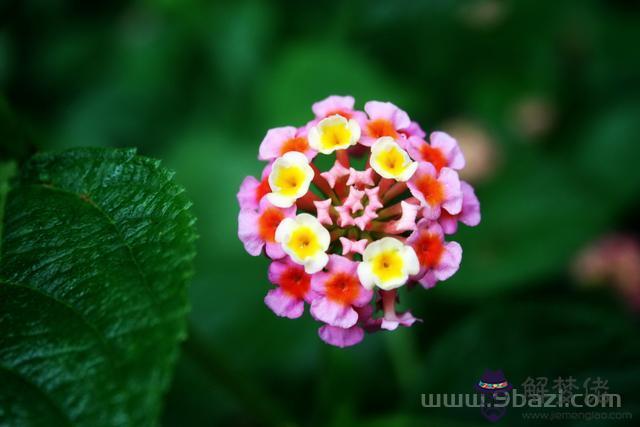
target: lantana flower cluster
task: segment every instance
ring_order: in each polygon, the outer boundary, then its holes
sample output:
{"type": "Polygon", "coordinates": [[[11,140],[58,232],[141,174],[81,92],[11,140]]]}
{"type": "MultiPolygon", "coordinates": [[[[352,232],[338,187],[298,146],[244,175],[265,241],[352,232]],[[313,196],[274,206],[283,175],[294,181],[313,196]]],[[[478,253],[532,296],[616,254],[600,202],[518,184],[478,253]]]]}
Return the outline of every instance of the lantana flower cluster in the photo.
{"type": "Polygon", "coordinates": [[[458,173],[465,165],[465,159],[455,139],[443,132],[433,132],[429,136],[403,111],[390,102],[368,101],[361,112],[354,109],[354,98],[350,96],[331,96],[312,105],[313,120],[301,127],[286,126],[269,130],[260,145],[258,159],[267,162],[260,179],[249,176],[242,182],[238,196],[240,206],[239,237],[248,253],[254,256],[265,254],[271,261],[267,276],[274,287],[266,293],[265,303],[276,315],[293,319],[302,316],[307,304],[312,317],[322,323],[317,333],[327,343],[341,348],[361,342],[365,333],[410,326],[419,320],[408,311],[397,312],[398,288],[418,285],[428,289],[450,277],[459,269],[463,248],[447,237],[456,232],[459,223],[475,227],[480,221],[480,206],[472,187],[459,179],[458,173]],[[318,167],[322,164],[329,165],[323,171],[318,167]]]}

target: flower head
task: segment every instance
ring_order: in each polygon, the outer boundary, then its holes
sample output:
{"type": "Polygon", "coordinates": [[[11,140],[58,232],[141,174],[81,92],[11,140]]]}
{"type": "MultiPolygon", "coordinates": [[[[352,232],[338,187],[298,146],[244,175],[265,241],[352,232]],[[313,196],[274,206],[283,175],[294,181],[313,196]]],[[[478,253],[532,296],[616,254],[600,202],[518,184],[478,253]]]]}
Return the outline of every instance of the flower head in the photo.
{"type": "Polygon", "coordinates": [[[430,143],[428,143],[421,138],[414,136],[409,137],[407,143],[407,148],[412,158],[418,161],[430,162],[435,168],[439,172],[443,167],[448,167],[452,169],[459,170],[465,168],[465,159],[457,142],[454,138],[443,132],[433,132],[430,136],[430,143]]]}
{"type": "Polygon", "coordinates": [[[314,275],[311,284],[313,290],[321,296],[311,303],[311,314],[317,319],[330,325],[345,328],[349,328],[355,325],[358,319],[358,315],[354,307],[360,307],[365,305],[371,300],[373,293],[362,286],[357,276],[358,263],[338,255],[331,255],[327,268],[328,272],[320,272],[314,275]]]}
{"type": "Polygon", "coordinates": [[[431,163],[421,162],[416,172],[408,183],[408,187],[412,195],[418,199],[424,207],[424,217],[431,219],[437,219],[441,214],[441,208],[445,209],[448,213],[454,215],[460,213],[462,206],[462,193],[459,178],[456,172],[449,168],[442,168],[439,173],[431,163]]]}
{"type": "Polygon", "coordinates": [[[419,270],[419,266],[418,259],[414,250],[397,239],[389,236],[368,245],[363,254],[363,260],[358,267],[358,276],[364,288],[371,289],[376,286],[384,290],[394,289],[405,284],[409,276],[417,274],[419,270]]]}
{"type": "Polygon", "coordinates": [[[418,224],[418,228],[409,237],[407,241],[414,250],[419,260],[420,270],[417,274],[418,282],[423,286],[427,288],[431,288],[439,281],[445,280],[452,276],[458,269],[461,261],[462,253],[462,248],[457,242],[444,242],[444,234],[439,224],[425,220],[421,220],[418,224]]]}
{"type": "Polygon", "coordinates": [[[280,207],[289,207],[293,205],[297,199],[301,197],[307,193],[311,182],[314,176],[314,171],[309,165],[308,159],[301,152],[291,151],[276,159],[273,164],[268,180],[271,191],[266,196],[273,205],[280,207]]]}
{"type": "Polygon", "coordinates": [[[346,118],[337,114],[328,117],[320,121],[317,125],[312,127],[309,131],[309,142],[312,148],[324,154],[330,154],[337,150],[345,149],[355,145],[360,138],[360,127],[356,120],[346,118]]]}
{"type": "Polygon", "coordinates": [[[289,152],[298,152],[303,153],[310,161],[316,156],[317,152],[310,147],[307,139],[306,132],[304,128],[299,129],[289,126],[271,129],[268,131],[260,146],[258,159],[263,160],[273,160],[278,158],[289,152]]]}
{"type": "Polygon", "coordinates": [[[239,237],[248,253],[254,256],[260,255],[264,246],[269,257],[273,259],[277,259],[282,258],[285,254],[280,244],[275,241],[276,230],[284,218],[294,217],[296,211],[295,207],[281,208],[274,206],[265,198],[260,201],[258,210],[244,209],[240,211],[238,220],[239,226],[239,237]]]}
{"type": "Polygon", "coordinates": [[[269,270],[269,279],[276,287],[267,292],[265,303],[276,315],[289,318],[302,317],[305,304],[309,304],[311,316],[321,324],[318,331],[319,338],[330,345],[345,347],[360,343],[366,333],[412,326],[419,320],[408,311],[398,312],[395,303],[417,282],[427,289],[453,275],[460,265],[462,250],[458,243],[445,241],[445,234],[455,233],[459,223],[474,227],[480,220],[479,202],[471,186],[459,180],[458,173],[466,164],[455,138],[442,132],[432,132],[427,143],[425,133],[418,123],[411,121],[407,113],[388,102],[369,101],[363,111],[355,110],[355,100],[349,96],[331,96],[312,105],[314,116],[304,127],[285,126],[269,130],[260,146],[258,159],[268,161],[260,180],[248,176],[242,183],[237,197],[240,207],[238,235],[248,253],[254,256],[264,254],[272,260],[269,270]],[[351,158],[366,154],[365,167],[356,167],[351,158]],[[323,155],[331,155],[329,170],[318,167],[328,162],[315,162],[323,155]]]}
{"type": "Polygon", "coordinates": [[[265,297],[265,303],[277,316],[292,318],[298,318],[303,314],[305,301],[309,303],[315,299],[316,295],[311,289],[311,276],[305,272],[304,268],[288,259],[272,262],[269,268],[268,276],[270,282],[277,285],[277,288],[270,290],[265,297]]]}
{"type": "Polygon", "coordinates": [[[241,184],[240,189],[237,195],[237,198],[241,209],[257,209],[262,198],[267,194],[271,192],[271,188],[268,181],[268,177],[272,167],[269,164],[263,171],[261,180],[258,180],[252,176],[247,176],[241,184]]]}
{"type": "Polygon", "coordinates": [[[307,273],[315,273],[323,269],[328,261],[328,257],[326,253],[330,243],[330,237],[329,233],[315,217],[306,213],[302,213],[293,218],[285,218],[278,226],[275,233],[275,241],[281,244],[282,248],[291,258],[295,262],[304,266],[307,273]]]}
{"type": "Polygon", "coordinates": [[[370,101],[366,103],[364,108],[369,118],[364,129],[363,136],[361,143],[366,146],[370,146],[377,140],[382,137],[389,137],[396,140],[404,136],[401,132],[411,127],[411,123],[408,114],[389,102],[370,101]]]}
{"type": "Polygon", "coordinates": [[[411,160],[408,154],[393,138],[385,136],[378,139],[371,147],[371,157],[370,162],[374,171],[384,178],[394,179],[398,181],[408,181],[415,172],[418,167],[418,163],[411,160]]]}

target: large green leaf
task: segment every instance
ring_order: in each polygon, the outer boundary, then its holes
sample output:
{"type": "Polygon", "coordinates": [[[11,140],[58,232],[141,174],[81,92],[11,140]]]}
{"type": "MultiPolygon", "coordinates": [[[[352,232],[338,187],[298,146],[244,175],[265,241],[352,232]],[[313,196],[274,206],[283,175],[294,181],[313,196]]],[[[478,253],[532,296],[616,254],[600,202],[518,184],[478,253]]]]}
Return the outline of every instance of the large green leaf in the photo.
{"type": "Polygon", "coordinates": [[[155,425],[160,410],[161,398],[168,385],[177,355],[179,342],[186,336],[187,283],[192,271],[195,235],[189,201],[170,173],[153,160],[136,156],[133,150],[78,149],[57,154],[36,156],[26,164],[16,178],[6,200],[0,276],[0,425],[23,426],[47,425],[102,426],[155,425]]]}

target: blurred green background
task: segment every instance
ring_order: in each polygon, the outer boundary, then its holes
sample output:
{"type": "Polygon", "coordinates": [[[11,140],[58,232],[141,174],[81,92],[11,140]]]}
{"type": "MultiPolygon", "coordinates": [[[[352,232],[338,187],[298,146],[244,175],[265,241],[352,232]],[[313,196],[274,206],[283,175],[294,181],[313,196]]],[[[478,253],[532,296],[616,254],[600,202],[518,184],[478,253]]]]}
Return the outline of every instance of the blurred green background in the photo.
{"type": "MultiPolygon", "coordinates": [[[[501,369],[517,387],[528,377],[606,377],[611,391],[623,395],[623,409],[640,418],[640,339],[638,316],[611,287],[584,289],[570,272],[572,263],[582,247],[610,232],[638,234],[640,198],[640,7],[633,1],[368,0],[346,2],[161,0],[96,2],[51,0],[4,1],[0,7],[0,86],[10,108],[26,125],[42,150],[80,146],[138,147],[140,154],[157,157],[174,170],[193,201],[201,237],[192,289],[192,335],[186,343],[165,405],[162,426],[471,426],[488,424],[475,409],[425,409],[420,406],[420,393],[460,393],[470,391],[485,369],[501,369]],[[261,173],[256,150],[267,128],[303,124],[311,119],[310,104],[331,94],[352,94],[360,109],[370,99],[391,101],[404,109],[428,131],[444,128],[460,139],[469,164],[466,178],[476,186],[484,219],[478,228],[461,230],[455,237],[465,249],[460,273],[433,290],[402,293],[403,305],[425,321],[406,330],[370,335],[356,348],[340,350],[321,344],[310,316],[294,321],[277,318],[261,302],[268,288],[266,259],[248,257],[236,236],[238,206],[234,196],[243,177],[261,173]]],[[[500,421],[501,425],[531,425],[513,411],[500,421]]],[[[614,425],[612,421],[555,421],[557,425],[614,425]]]]}

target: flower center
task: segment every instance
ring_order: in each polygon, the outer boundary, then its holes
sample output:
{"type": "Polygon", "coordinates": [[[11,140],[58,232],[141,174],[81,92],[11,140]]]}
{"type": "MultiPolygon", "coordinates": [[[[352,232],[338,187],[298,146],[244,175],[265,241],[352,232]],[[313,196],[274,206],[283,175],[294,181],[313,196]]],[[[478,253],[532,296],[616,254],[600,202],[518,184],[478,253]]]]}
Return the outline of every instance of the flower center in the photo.
{"type": "Polygon", "coordinates": [[[259,218],[258,222],[258,226],[260,237],[267,242],[271,243],[275,241],[275,234],[277,227],[285,216],[279,209],[273,208],[267,208],[262,214],[259,218]]]}
{"type": "Polygon", "coordinates": [[[387,136],[397,139],[398,135],[392,124],[389,120],[383,119],[375,119],[377,120],[370,121],[367,125],[369,136],[376,138],[387,136]]]}
{"type": "Polygon", "coordinates": [[[420,235],[419,239],[412,245],[418,257],[421,267],[432,268],[438,264],[444,251],[444,247],[441,240],[438,236],[428,232],[423,231],[420,235]]]}
{"type": "Polygon", "coordinates": [[[304,153],[308,150],[309,146],[306,138],[302,137],[295,137],[288,140],[283,144],[281,148],[280,155],[283,155],[288,152],[292,151],[296,151],[304,153]]]}
{"type": "Polygon", "coordinates": [[[329,149],[338,147],[349,146],[350,144],[351,136],[351,132],[347,128],[345,124],[339,123],[340,124],[328,125],[324,126],[322,135],[321,140],[324,149],[329,149]]]}
{"type": "Polygon", "coordinates": [[[379,164],[388,172],[395,175],[400,174],[404,169],[405,164],[405,160],[401,153],[397,149],[393,148],[383,152],[380,155],[379,164]]]}
{"type": "Polygon", "coordinates": [[[305,177],[304,171],[300,168],[296,166],[292,166],[290,167],[285,167],[280,170],[275,180],[276,187],[279,187],[281,193],[287,196],[292,196],[296,194],[304,181],[305,177]]]}
{"type": "Polygon", "coordinates": [[[418,190],[422,193],[426,201],[432,206],[440,204],[444,199],[444,191],[440,182],[438,182],[436,178],[430,175],[421,175],[416,181],[415,185],[418,190]]]}
{"type": "Polygon", "coordinates": [[[430,162],[435,168],[438,171],[447,165],[447,160],[446,158],[440,149],[432,147],[424,143],[420,148],[420,152],[424,161],[430,162]]]}
{"type": "Polygon", "coordinates": [[[329,300],[342,304],[347,305],[351,304],[358,296],[359,294],[360,283],[357,276],[341,272],[340,272],[333,275],[326,283],[326,295],[329,300]]]}
{"type": "Polygon", "coordinates": [[[303,226],[296,229],[292,234],[288,245],[297,256],[301,259],[306,259],[315,255],[321,248],[316,235],[309,227],[303,226]]]}
{"type": "Polygon", "coordinates": [[[372,261],[372,271],[380,280],[384,282],[402,277],[403,273],[403,267],[404,263],[400,254],[395,250],[389,250],[379,253],[372,261]]]}
{"type": "Polygon", "coordinates": [[[306,274],[303,267],[297,266],[292,266],[285,271],[281,276],[279,282],[281,289],[290,295],[301,299],[306,295],[310,287],[310,276],[306,274]]]}

